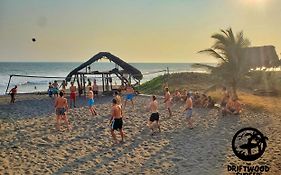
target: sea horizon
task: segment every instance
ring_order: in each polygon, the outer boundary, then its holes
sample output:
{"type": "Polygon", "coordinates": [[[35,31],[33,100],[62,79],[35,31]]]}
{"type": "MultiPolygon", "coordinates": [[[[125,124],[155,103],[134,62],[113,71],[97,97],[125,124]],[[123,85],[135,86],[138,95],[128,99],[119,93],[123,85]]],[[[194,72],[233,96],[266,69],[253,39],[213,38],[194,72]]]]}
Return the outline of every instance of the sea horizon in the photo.
{"type": "MultiPolygon", "coordinates": [[[[0,67],[0,95],[4,95],[8,84],[10,75],[26,75],[39,76],[62,77],[66,77],[68,73],[78,66],[84,62],[1,62],[0,67]]],[[[140,83],[143,83],[163,74],[169,69],[169,73],[190,72],[206,72],[206,70],[192,67],[193,63],[128,63],[136,68],[141,71],[144,76],[140,83]]],[[[15,85],[19,85],[18,89],[19,93],[23,93],[38,92],[47,91],[48,83],[53,81],[57,78],[40,78],[18,77],[12,77],[8,90],[15,85]]],[[[91,65],[91,70],[104,71],[110,70],[115,67],[115,63],[105,62],[97,62],[91,65]]],[[[98,84],[101,84],[101,80],[99,76],[93,75],[86,75],[90,80],[97,79],[98,84]]],[[[118,84],[119,80],[117,77],[113,76],[113,82],[118,84]]],[[[215,65],[214,63],[203,63],[208,64],[215,65]]],[[[56,80],[62,81],[62,79],[58,79],[56,80]]]]}

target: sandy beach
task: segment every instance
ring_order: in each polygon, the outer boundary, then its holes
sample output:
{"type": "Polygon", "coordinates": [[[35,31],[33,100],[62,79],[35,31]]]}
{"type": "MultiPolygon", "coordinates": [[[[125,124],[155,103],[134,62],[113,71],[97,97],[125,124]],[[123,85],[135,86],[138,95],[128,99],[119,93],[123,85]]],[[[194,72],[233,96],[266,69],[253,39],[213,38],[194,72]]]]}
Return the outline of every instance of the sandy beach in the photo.
{"type": "Polygon", "coordinates": [[[108,125],[111,103],[111,97],[98,98],[96,108],[99,115],[94,117],[90,113],[86,106],[86,102],[84,96],[79,99],[78,108],[70,109],[68,116],[74,128],[70,131],[65,128],[59,132],[55,128],[55,117],[53,105],[53,99],[45,95],[19,95],[15,104],[9,104],[9,96],[0,97],[0,174],[190,174],[194,175],[205,174],[236,174],[232,172],[228,172],[227,168],[228,164],[242,165],[246,164],[235,156],[231,148],[231,141],[235,133],[241,128],[250,126],[258,128],[262,133],[268,137],[268,147],[261,158],[246,165],[267,165],[271,168],[268,174],[280,174],[281,170],[281,117],[277,115],[266,113],[256,113],[245,109],[241,116],[221,116],[216,109],[207,109],[195,108],[193,114],[196,127],[192,130],[188,128],[182,113],[182,104],[173,104],[173,117],[169,118],[163,104],[163,100],[159,98],[160,108],[160,117],[162,132],[152,136],[146,124],[150,115],[145,108],[150,98],[143,96],[137,96],[135,110],[128,106],[125,111],[124,126],[125,136],[125,143],[113,145],[108,125]]]}

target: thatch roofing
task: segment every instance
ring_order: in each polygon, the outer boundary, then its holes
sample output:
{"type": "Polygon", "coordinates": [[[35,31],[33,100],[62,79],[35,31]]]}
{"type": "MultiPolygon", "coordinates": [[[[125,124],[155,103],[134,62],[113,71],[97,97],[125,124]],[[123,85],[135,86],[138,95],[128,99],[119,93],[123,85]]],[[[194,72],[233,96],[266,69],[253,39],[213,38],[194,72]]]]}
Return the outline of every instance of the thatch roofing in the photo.
{"type": "Polygon", "coordinates": [[[87,61],[76,68],[69,73],[66,78],[66,81],[70,81],[72,76],[76,74],[81,70],[86,68],[91,64],[105,57],[106,58],[111,61],[115,63],[120,66],[120,67],[124,69],[123,73],[127,73],[131,75],[134,78],[138,80],[141,80],[143,77],[142,73],[137,69],[131,65],[125,62],[119,58],[115,56],[108,52],[101,52],[95,55],[87,61]]]}
{"type": "Polygon", "coordinates": [[[279,59],[274,46],[269,45],[269,46],[250,47],[245,49],[246,50],[245,55],[248,60],[249,58],[249,65],[252,67],[250,68],[263,67],[276,67],[280,66],[281,61],[279,59]]]}

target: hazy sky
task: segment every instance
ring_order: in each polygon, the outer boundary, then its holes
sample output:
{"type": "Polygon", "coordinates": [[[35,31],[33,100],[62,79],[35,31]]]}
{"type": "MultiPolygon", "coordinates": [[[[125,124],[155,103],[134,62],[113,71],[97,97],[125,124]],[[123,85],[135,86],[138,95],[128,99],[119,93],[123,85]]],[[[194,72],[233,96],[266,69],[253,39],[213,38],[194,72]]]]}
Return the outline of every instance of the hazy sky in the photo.
{"type": "Polygon", "coordinates": [[[212,62],[216,60],[196,52],[200,50],[210,47],[213,42],[210,36],[221,29],[225,29],[231,26],[235,32],[242,30],[254,46],[271,44],[275,46],[279,57],[281,48],[281,0],[78,0],[0,0],[0,61],[75,61],[79,62],[84,61],[100,51],[107,51],[129,62],[212,62]],[[33,37],[37,38],[37,42],[31,42],[33,37]]]}

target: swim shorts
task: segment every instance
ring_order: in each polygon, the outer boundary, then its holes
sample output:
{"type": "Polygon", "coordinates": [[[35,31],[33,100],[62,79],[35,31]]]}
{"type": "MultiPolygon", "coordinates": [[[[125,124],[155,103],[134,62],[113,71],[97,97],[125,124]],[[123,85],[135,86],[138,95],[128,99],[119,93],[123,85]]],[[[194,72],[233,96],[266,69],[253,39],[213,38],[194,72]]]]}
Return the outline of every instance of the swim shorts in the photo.
{"type": "Polygon", "coordinates": [[[53,94],[58,94],[59,90],[57,88],[53,88],[52,91],[53,94]]]}
{"type": "Polygon", "coordinates": [[[76,97],[76,93],[75,92],[71,92],[70,95],[70,99],[75,99],[76,97]]]}
{"type": "Polygon", "coordinates": [[[118,130],[122,129],[123,123],[123,122],[122,118],[117,118],[119,119],[113,119],[111,127],[113,130],[118,130]]]}
{"type": "Polygon", "coordinates": [[[186,109],[186,117],[192,118],[190,117],[192,117],[192,109],[188,109],[187,111],[186,109]]]}
{"type": "Polygon", "coordinates": [[[94,99],[88,99],[88,104],[89,106],[93,106],[94,104],[94,99]]]}
{"type": "Polygon", "coordinates": [[[157,121],[159,121],[159,114],[157,111],[156,113],[152,113],[150,117],[150,121],[152,122],[157,121]]]}
{"type": "Polygon", "coordinates": [[[133,94],[127,94],[126,99],[128,100],[132,100],[134,96],[133,94]]]}
{"type": "Polygon", "coordinates": [[[56,114],[59,115],[65,115],[66,109],[64,108],[57,108],[56,110],[56,114]]]}

